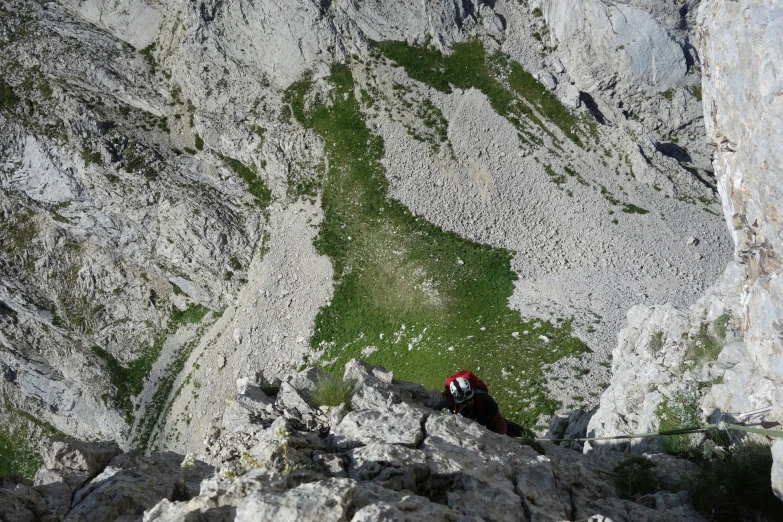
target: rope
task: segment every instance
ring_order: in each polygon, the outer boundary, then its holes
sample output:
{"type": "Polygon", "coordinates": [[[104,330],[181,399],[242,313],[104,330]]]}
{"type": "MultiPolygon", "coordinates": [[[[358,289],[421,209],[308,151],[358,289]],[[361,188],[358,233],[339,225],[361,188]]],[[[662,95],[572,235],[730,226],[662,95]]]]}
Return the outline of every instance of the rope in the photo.
{"type": "Polygon", "coordinates": [[[658,436],[669,436],[694,433],[703,432],[709,429],[719,429],[725,431],[729,429],[783,439],[783,431],[757,428],[735,424],[726,423],[723,419],[724,414],[719,412],[717,419],[715,424],[703,424],[700,426],[670,430],[662,430],[653,432],[613,436],[574,438],[559,438],[555,439],[543,438],[539,438],[533,439],[537,442],[580,442],[629,439],[658,436]]]}

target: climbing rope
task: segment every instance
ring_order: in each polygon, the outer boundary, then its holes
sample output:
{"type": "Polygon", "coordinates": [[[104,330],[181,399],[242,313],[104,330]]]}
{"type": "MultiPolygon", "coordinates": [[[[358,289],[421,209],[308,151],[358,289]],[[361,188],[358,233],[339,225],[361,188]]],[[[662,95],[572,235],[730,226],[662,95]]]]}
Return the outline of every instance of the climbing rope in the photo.
{"type": "MultiPolygon", "coordinates": [[[[718,429],[723,431],[734,430],[768,436],[778,438],[783,438],[783,430],[774,430],[758,428],[725,422],[723,418],[726,414],[719,412],[715,424],[703,424],[699,426],[669,430],[661,430],[653,432],[612,436],[596,437],[570,438],[539,438],[533,439],[537,442],[577,442],[600,441],[631,439],[658,436],[670,436],[703,432],[712,429],[718,429]]],[[[752,412],[744,415],[751,416],[769,410],[769,408],[752,412]]]]}

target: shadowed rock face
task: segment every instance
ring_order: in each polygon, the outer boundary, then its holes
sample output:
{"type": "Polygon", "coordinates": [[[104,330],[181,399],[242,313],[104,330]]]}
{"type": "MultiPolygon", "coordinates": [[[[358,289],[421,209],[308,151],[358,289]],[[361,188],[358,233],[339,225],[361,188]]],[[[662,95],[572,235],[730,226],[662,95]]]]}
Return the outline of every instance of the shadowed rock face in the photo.
{"type": "MultiPolygon", "coordinates": [[[[118,448],[107,443],[84,443],[52,438],[45,453],[45,465],[37,475],[48,478],[47,484],[10,480],[0,486],[0,504],[14,522],[41,520],[95,521],[112,520],[119,516],[128,521],[241,520],[267,521],[308,520],[509,521],[613,520],[618,521],[702,521],[683,496],[661,491],[638,503],[619,499],[614,486],[606,477],[621,455],[601,460],[545,443],[545,455],[506,436],[498,435],[461,416],[434,412],[416,399],[429,403],[428,393],[413,383],[395,381],[390,371],[351,360],[345,374],[355,376],[359,388],[370,387],[391,397],[382,404],[367,404],[348,413],[310,406],[315,424],[310,432],[297,409],[278,403],[278,410],[262,390],[257,378],[238,380],[238,394],[204,441],[204,454],[196,460],[169,452],[143,457],[134,453],[117,454],[118,448]],[[232,412],[235,407],[250,414],[242,420],[232,412]]],[[[303,398],[317,385],[316,372],[308,370],[285,379],[303,398]]]]}

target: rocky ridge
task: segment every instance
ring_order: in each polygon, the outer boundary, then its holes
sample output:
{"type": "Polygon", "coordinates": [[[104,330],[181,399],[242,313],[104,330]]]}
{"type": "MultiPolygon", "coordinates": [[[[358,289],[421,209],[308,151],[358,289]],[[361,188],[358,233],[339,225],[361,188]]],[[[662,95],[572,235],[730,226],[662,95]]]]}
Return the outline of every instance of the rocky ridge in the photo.
{"type": "Polygon", "coordinates": [[[342,520],[555,521],[559,520],[626,521],[704,521],[689,504],[685,493],[658,492],[633,501],[622,499],[608,476],[622,456],[600,460],[547,443],[534,449],[508,437],[497,435],[464,418],[428,408],[440,397],[414,384],[394,380],[392,372],[354,360],[345,368],[345,378],[354,380],[357,386],[348,406],[318,407],[310,403],[311,391],[325,375],[312,368],[271,384],[259,375],[237,381],[237,393],[204,441],[204,454],[195,458],[169,453],[146,456],[121,452],[114,443],[81,443],[53,437],[44,448],[44,463],[33,484],[7,478],[0,491],[7,521],[49,520],[86,521],[113,519],[155,521],[194,520],[342,520]]]}

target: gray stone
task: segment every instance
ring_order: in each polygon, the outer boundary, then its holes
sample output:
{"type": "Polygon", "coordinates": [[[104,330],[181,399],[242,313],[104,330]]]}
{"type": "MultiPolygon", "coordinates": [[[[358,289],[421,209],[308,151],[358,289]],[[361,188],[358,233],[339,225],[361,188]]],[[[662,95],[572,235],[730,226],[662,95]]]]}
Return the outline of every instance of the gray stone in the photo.
{"type": "Polygon", "coordinates": [[[557,81],[553,75],[545,70],[543,70],[538,73],[538,79],[550,90],[555,90],[557,85],[557,81]]]}
{"type": "Polygon", "coordinates": [[[57,482],[65,482],[74,490],[78,488],[85,482],[94,476],[114,457],[123,452],[116,443],[112,442],[89,443],[50,435],[42,446],[43,468],[36,473],[36,485],[51,484],[57,482]]]}
{"type": "Polygon", "coordinates": [[[418,492],[429,472],[426,454],[422,451],[395,444],[370,444],[366,446],[354,449],[349,452],[350,462],[347,474],[352,478],[362,481],[373,481],[386,488],[399,491],[404,489],[414,492],[418,492]]]}
{"type": "Polygon", "coordinates": [[[565,85],[559,94],[559,98],[562,103],[566,106],[573,109],[580,107],[581,103],[581,94],[578,88],[573,85],[565,85]]]}
{"type": "Polygon", "coordinates": [[[119,515],[134,515],[138,521],[145,510],[153,507],[161,500],[170,496],[176,484],[186,478],[185,487],[191,495],[199,491],[199,483],[213,472],[213,468],[197,460],[192,467],[185,473],[182,468],[183,457],[171,452],[144,457],[133,453],[125,453],[114,458],[102,472],[73,495],[73,506],[64,520],[70,522],[95,522],[113,519],[119,515]]]}
{"type": "Polygon", "coordinates": [[[372,443],[402,444],[411,447],[417,447],[423,439],[422,422],[426,416],[425,412],[403,403],[393,405],[390,411],[366,410],[350,412],[345,417],[337,426],[332,426],[329,443],[338,448],[346,449],[372,443]]]}

